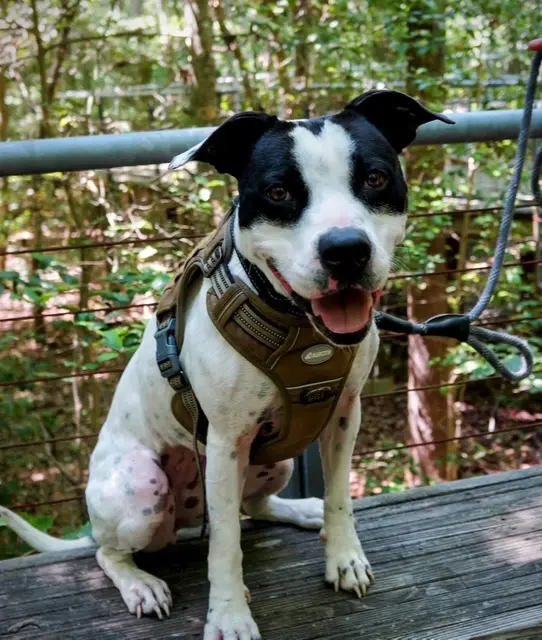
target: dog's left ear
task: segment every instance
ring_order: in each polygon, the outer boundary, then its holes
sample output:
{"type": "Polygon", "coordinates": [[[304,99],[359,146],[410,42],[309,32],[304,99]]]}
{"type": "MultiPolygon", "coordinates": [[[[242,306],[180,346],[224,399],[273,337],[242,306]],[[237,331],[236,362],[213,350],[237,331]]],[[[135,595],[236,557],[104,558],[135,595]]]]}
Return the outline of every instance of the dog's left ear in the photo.
{"type": "Polygon", "coordinates": [[[409,96],[400,92],[389,90],[373,90],[361,95],[346,105],[344,111],[353,111],[363,116],[383,134],[398,154],[415,139],[417,127],[434,120],[439,120],[447,124],[455,124],[452,120],[441,114],[432,112],[417,101],[409,96]]]}
{"type": "Polygon", "coordinates": [[[190,161],[201,161],[212,165],[221,173],[227,173],[239,179],[249,159],[255,145],[262,135],[275,125],[277,118],[261,112],[242,112],[231,117],[221,125],[206,139],[201,143],[174,157],[169,166],[169,170],[177,169],[190,161]]]}

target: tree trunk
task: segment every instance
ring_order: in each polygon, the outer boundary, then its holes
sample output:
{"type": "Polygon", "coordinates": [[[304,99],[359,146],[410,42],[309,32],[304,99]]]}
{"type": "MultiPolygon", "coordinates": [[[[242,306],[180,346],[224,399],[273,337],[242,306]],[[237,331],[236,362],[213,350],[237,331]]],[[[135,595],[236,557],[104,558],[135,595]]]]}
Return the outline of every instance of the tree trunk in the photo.
{"type": "MultiPolygon", "coordinates": [[[[440,108],[445,101],[446,91],[442,81],[445,67],[445,33],[442,1],[435,6],[431,0],[411,0],[407,12],[408,27],[407,48],[407,92],[433,108],[440,108]]],[[[453,395],[437,388],[408,393],[408,443],[418,443],[454,437],[455,425],[453,409],[453,395]]],[[[450,343],[445,339],[409,336],[409,389],[444,384],[450,381],[450,369],[439,364],[432,366],[431,362],[445,357],[450,343]]],[[[423,193],[424,188],[438,188],[445,164],[445,152],[442,146],[410,150],[407,155],[407,176],[411,190],[419,189],[418,200],[430,205],[423,193]]],[[[449,312],[446,291],[448,277],[444,275],[422,279],[424,288],[412,284],[408,290],[408,315],[411,320],[419,322],[433,316],[449,312]]],[[[456,463],[451,459],[455,443],[444,443],[437,445],[415,447],[411,452],[421,475],[435,480],[455,478],[456,463]]],[[[428,253],[434,255],[445,255],[446,239],[441,233],[431,240],[428,253]]],[[[414,477],[411,481],[418,484],[422,479],[414,477]]]]}
{"type": "Polygon", "coordinates": [[[295,53],[295,78],[296,88],[299,97],[294,113],[295,117],[307,118],[310,117],[310,96],[308,92],[308,86],[310,81],[311,71],[311,50],[308,38],[312,31],[313,21],[313,11],[312,0],[295,0],[295,18],[297,42],[295,53]]]}
{"type": "Polygon", "coordinates": [[[243,104],[248,108],[257,110],[261,110],[262,108],[252,85],[251,74],[242,49],[240,46],[237,36],[231,33],[226,23],[226,17],[224,7],[221,0],[214,0],[214,5],[215,15],[223,41],[234,57],[237,63],[244,92],[244,97],[243,104]]]}
{"type": "MultiPolygon", "coordinates": [[[[7,102],[7,67],[3,66],[0,69],[0,142],[4,142],[8,139],[9,117],[9,110],[7,102]]],[[[8,219],[9,214],[8,197],[9,185],[7,176],[0,180],[0,229],[3,229],[3,225],[8,219]]],[[[7,233],[0,232],[0,249],[3,253],[7,248],[8,240],[7,233]]],[[[5,271],[7,262],[5,255],[0,255],[0,271],[5,271]]]]}
{"type": "Polygon", "coordinates": [[[189,114],[196,124],[215,124],[218,114],[218,98],[216,88],[216,82],[217,72],[212,50],[213,42],[213,27],[208,0],[187,0],[185,4],[185,19],[187,28],[190,32],[189,45],[191,53],[194,82],[190,97],[189,114]]]}

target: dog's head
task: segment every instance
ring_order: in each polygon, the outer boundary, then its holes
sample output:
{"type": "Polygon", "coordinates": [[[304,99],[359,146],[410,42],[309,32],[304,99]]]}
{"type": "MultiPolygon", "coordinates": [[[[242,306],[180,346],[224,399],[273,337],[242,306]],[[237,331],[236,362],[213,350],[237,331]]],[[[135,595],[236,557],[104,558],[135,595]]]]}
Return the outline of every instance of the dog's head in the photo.
{"type": "Polygon", "coordinates": [[[407,189],[397,154],[414,140],[419,125],[435,120],[452,123],[448,118],[428,110],[414,99],[396,91],[371,91],[355,99],[337,114],[301,122],[285,122],[264,113],[240,113],[230,118],[202,143],[175,158],[169,167],[173,170],[190,161],[211,163],[219,172],[233,175],[239,182],[239,202],[237,214],[237,242],[240,253],[262,271],[277,292],[290,297],[307,313],[315,327],[329,340],[340,345],[358,344],[367,332],[372,316],[372,310],[388,277],[394,248],[403,239],[406,223],[407,189]]]}

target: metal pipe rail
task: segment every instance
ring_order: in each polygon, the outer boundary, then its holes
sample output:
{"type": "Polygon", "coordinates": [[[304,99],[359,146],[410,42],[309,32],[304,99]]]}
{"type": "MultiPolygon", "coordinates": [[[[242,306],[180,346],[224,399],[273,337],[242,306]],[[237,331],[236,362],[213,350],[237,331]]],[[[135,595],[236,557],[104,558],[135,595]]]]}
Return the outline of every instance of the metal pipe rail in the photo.
{"type": "MultiPolygon", "coordinates": [[[[55,172],[92,170],[142,165],[169,163],[173,156],[200,142],[213,131],[213,127],[87,136],[6,142],[0,144],[0,176],[31,175],[55,172]]],[[[420,127],[414,145],[451,144],[470,142],[497,141],[517,138],[523,110],[499,110],[451,114],[457,125],[451,127],[439,122],[433,122],[420,127]]],[[[534,138],[542,138],[542,109],[536,109],[533,114],[530,136],[534,138]]]]}

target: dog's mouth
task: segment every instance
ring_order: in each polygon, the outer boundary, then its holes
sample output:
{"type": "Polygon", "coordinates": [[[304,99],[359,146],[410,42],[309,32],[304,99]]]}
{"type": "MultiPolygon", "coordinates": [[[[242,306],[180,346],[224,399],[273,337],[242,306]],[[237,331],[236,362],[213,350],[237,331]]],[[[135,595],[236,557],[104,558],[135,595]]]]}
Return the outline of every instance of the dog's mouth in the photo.
{"type": "Polygon", "coordinates": [[[315,298],[307,299],[295,292],[273,263],[269,262],[269,268],[296,304],[302,308],[309,316],[318,330],[337,344],[350,345],[359,343],[365,336],[372,320],[373,310],[380,298],[382,290],[372,291],[367,291],[356,285],[335,289],[315,298]]]}

